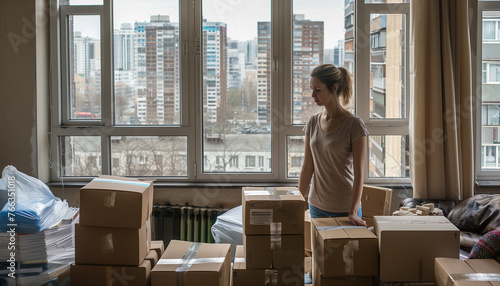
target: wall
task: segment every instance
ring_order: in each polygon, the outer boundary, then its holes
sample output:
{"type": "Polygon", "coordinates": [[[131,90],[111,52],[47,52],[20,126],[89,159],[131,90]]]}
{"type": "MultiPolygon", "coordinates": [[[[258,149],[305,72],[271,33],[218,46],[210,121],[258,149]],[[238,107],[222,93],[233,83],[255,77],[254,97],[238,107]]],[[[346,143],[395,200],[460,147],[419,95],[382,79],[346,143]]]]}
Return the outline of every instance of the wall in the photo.
{"type": "Polygon", "coordinates": [[[2,169],[7,165],[13,165],[19,170],[30,175],[43,177],[44,181],[48,180],[48,152],[43,152],[39,158],[38,146],[48,147],[47,135],[49,126],[48,113],[48,24],[43,25],[40,21],[35,29],[36,17],[36,5],[46,5],[47,1],[23,0],[1,0],[0,5],[0,62],[0,164],[2,169]],[[43,171],[40,173],[39,163],[44,165],[43,171]],[[46,139],[43,143],[38,141],[43,137],[46,139]],[[41,116],[41,120],[37,121],[37,114],[41,116]],[[37,86],[37,81],[41,84],[37,86]]]}

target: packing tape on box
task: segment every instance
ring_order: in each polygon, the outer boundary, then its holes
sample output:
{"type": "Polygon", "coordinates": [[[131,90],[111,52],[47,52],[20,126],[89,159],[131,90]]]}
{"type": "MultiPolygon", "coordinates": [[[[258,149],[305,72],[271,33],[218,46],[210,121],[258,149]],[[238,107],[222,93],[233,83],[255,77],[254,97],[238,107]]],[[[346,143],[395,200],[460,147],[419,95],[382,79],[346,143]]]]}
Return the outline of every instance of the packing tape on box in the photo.
{"type": "Polygon", "coordinates": [[[113,208],[115,204],[116,196],[116,191],[111,191],[108,195],[104,197],[104,206],[109,208],[113,208]]]}
{"type": "Polygon", "coordinates": [[[325,227],[317,227],[317,230],[320,231],[330,230],[337,229],[341,229],[358,228],[367,228],[364,226],[329,226],[325,227]]]}
{"type": "Polygon", "coordinates": [[[448,277],[447,286],[452,286],[456,284],[453,282],[460,281],[482,281],[487,282],[500,281],[500,274],[494,273],[469,273],[465,274],[450,274],[448,277]]]}
{"type": "Polygon", "coordinates": [[[271,222],[270,225],[270,234],[271,250],[281,250],[281,246],[282,242],[281,235],[282,226],[281,222],[271,222]]]}
{"type": "Polygon", "coordinates": [[[146,187],[150,186],[150,183],[140,182],[129,181],[125,181],[112,179],[94,178],[93,181],[100,182],[118,183],[133,185],[146,186],[146,187]]]}
{"type": "Polygon", "coordinates": [[[278,281],[278,273],[277,269],[265,269],[265,286],[273,286],[277,285],[278,281]]]}
{"type": "Polygon", "coordinates": [[[156,264],[178,264],[176,271],[177,285],[180,286],[185,285],[185,278],[190,267],[195,264],[218,263],[224,263],[225,257],[196,258],[195,258],[198,251],[202,243],[192,242],[190,246],[186,251],[182,258],[178,259],[160,259],[156,264]]]}
{"type": "Polygon", "coordinates": [[[245,258],[243,257],[238,257],[234,258],[234,263],[245,263],[245,258]]]}
{"type": "Polygon", "coordinates": [[[344,246],[343,253],[343,257],[345,268],[345,273],[346,275],[350,275],[352,276],[354,272],[354,252],[359,250],[359,241],[357,240],[350,240],[344,246]]]}
{"type": "Polygon", "coordinates": [[[101,246],[101,252],[106,255],[113,254],[114,250],[113,236],[112,233],[108,233],[110,234],[105,235],[102,237],[101,246]]]}
{"type": "Polygon", "coordinates": [[[263,190],[247,190],[243,193],[247,196],[270,196],[271,200],[281,200],[280,196],[283,195],[299,195],[301,194],[299,190],[278,190],[274,187],[267,187],[263,190]]]}

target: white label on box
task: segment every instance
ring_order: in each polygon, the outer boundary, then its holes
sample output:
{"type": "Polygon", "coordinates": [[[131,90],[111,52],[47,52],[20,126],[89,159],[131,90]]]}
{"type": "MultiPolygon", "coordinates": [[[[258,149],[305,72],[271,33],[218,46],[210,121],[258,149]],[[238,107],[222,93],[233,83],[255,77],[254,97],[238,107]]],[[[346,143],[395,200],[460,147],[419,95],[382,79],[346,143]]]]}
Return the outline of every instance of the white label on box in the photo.
{"type": "Polygon", "coordinates": [[[265,190],[254,190],[250,191],[244,191],[244,195],[247,196],[269,196],[270,194],[270,192],[265,190]]]}
{"type": "Polygon", "coordinates": [[[270,225],[273,220],[273,210],[271,209],[251,209],[250,212],[250,224],[253,225],[270,225]]]}

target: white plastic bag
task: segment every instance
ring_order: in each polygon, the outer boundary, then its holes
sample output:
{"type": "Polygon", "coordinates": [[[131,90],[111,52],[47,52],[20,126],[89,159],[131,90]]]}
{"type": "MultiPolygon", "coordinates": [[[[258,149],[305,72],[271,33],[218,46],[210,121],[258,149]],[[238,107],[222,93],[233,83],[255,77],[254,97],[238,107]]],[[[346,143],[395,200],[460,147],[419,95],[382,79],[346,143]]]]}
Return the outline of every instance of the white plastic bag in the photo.
{"type": "Polygon", "coordinates": [[[231,248],[232,257],[234,260],[234,256],[236,249],[236,245],[243,245],[243,235],[242,212],[242,207],[241,205],[232,209],[231,209],[223,214],[218,216],[216,221],[211,229],[212,235],[216,243],[231,243],[231,248]]]}
{"type": "Polygon", "coordinates": [[[35,178],[27,175],[19,171],[14,167],[9,165],[2,172],[2,177],[0,180],[0,188],[1,192],[6,192],[8,200],[5,204],[0,212],[0,232],[7,232],[14,224],[16,233],[35,233],[56,225],[60,222],[68,209],[68,205],[66,200],[62,201],[54,196],[46,184],[35,178]]]}

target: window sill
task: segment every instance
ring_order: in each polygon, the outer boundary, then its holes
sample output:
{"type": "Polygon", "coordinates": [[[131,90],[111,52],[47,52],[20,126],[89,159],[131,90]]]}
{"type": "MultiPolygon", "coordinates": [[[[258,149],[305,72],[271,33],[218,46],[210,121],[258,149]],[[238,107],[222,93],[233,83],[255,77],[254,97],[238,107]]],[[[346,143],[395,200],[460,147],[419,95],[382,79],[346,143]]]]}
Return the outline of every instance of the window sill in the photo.
{"type": "MultiPolygon", "coordinates": [[[[256,183],[252,182],[244,183],[225,183],[203,182],[195,182],[197,183],[189,182],[184,183],[180,182],[155,182],[154,185],[155,187],[164,188],[170,187],[177,188],[204,188],[208,187],[211,188],[222,188],[226,189],[244,187],[252,186],[257,187],[288,187],[297,186],[297,184],[289,183],[256,183]]],[[[56,181],[52,182],[48,182],[46,186],[59,188],[62,187],[68,187],[81,188],[85,186],[88,182],[84,181],[79,181],[63,182],[56,181]]]]}

